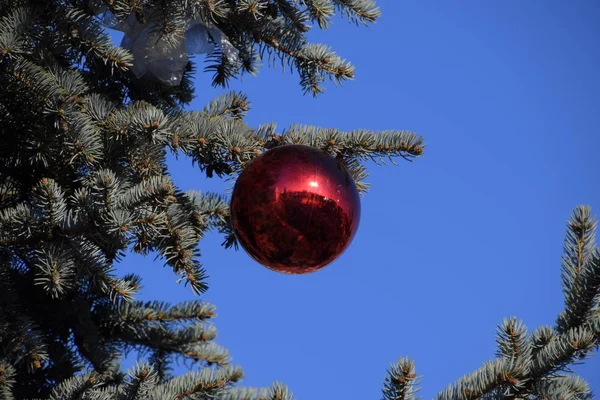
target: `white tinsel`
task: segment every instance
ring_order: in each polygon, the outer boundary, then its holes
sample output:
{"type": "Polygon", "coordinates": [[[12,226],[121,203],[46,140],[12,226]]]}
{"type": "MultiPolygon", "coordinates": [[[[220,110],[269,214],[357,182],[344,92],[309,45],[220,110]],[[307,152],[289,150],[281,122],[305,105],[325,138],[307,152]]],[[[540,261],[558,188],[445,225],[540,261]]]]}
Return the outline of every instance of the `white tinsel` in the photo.
{"type": "Polygon", "coordinates": [[[184,37],[176,46],[168,45],[159,30],[153,28],[151,23],[141,24],[134,15],[130,15],[126,20],[120,22],[101,0],[89,0],[89,6],[100,21],[107,28],[123,32],[124,36],[121,45],[132,53],[134,60],[131,70],[139,78],[151,79],[169,86],[176,86],[180,84],[182,77],[190,55],[199,54],[210,54],[218,47],[231,63],[236,63],[238,58],[238,51],[229,41],[226,35],[212,23],[196,18],[187,22],[184,37]]]}

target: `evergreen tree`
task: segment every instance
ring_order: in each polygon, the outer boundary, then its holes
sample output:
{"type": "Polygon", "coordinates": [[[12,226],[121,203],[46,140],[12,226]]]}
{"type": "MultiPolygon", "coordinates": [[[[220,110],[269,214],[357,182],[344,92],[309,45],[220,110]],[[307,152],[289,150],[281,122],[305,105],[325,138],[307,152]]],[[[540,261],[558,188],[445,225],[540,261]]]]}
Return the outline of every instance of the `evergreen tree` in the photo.
{"type": "MultiPolygon", "coordinates": [[[[121,399],[150,398],[289,399],[293,396],[282,383],[261,389],[238,387],[243,372],[231,364],[227,351],[214,343],[213,306],[200,300],[176,304],[135,301],[142,280],[138,275],[116,276],[113,267],[130,249],[143,255],[155,251],[196,294],[206,291],[206,273],[199,261],[198,240],[210,229],[221,231],[227,248],[236,245],[230,228],[227,199],[219,193],[181,192],[170,178],[165,159],[168,151],[191,158],[208,177],[235,177],[256,155],[269,148],[288,143],[308,144],[339,158],[348,166],[361,192],[367,192],[365,160],[401,157],[410,160],[423,154],[423,139],[410,131],[343,131],[296,125],[280,132],[273,124],[250,127],[243,122],[250,102],[242,93],[229,93],[211,102],[201,111],[183,111],[193,96],[194,62],[186,60],[176,84],[159,79],[160,58],[142,74],[143,53],[112,45],[103,25],[128,26],[130,37],[141,33],[158,40],[167,53],[179,46],[190,29],[190,21],[201,21],[212,44],[206,69],[213,74],[213,84],[223,86],[243,73],[254,73],[259,60],[279,61],[298,71],[303,91],[317,96],[326,78],[339,82],[354,77],[353,66],[324,45],[309,43],[305,37],[312,22],[325,29],[337,9],[355,23],[375,22],[380,12],[372,0],[0,0],[0,398],[121,399]],[[137,348],[145,358],[126,374],[119,365],[123,352],[137,348]],[[170,365],[178,359],[194,362],[196,372],[172,377],[170,365]]],[[[600,340],[600,250],[595,247],[595,223],[586,207],[577,209],[569,226],[563,267],[566,307],[554,328],[543,327],[528,335],[525,326],[511,318],[498,328],[499,357],[438,395],[440,399],[511,398],[590,398],[589,388],[581,379],[559,374],[574,360],[584,358],[600,340]]],[[[384,399],[409,399],[415,396],[417,379],[412,361],[401,358],[389,371],[384,387],[384,399]]]]}

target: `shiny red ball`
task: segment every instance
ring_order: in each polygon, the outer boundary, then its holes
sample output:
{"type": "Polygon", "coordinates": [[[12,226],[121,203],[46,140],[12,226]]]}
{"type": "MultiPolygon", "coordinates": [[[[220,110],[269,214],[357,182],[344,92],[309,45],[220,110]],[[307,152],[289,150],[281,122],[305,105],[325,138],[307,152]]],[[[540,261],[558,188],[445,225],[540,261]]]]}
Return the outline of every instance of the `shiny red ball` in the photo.
{"type": "Polygon", "coordinates": [[[291,274],[304,274],[319,270],[337,258],[348,247],[358,228],[360,217],[360,198],[354,181],[342,163],[318,149],[301,145],[285,145],[268,150],[250,163],[238,178],[232,194],[231,207],[232,226],[238,240],[247,253],[259,263],[275,271],[291,274]]]}

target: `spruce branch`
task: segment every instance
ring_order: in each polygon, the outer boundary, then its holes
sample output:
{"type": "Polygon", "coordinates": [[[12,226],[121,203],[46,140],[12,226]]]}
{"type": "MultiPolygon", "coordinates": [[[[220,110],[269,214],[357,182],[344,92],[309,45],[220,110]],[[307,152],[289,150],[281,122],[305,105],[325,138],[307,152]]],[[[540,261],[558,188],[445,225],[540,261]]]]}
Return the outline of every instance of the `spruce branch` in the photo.
{"type": "Polygon", "coordinates": [[[545,327],[536,330],[533,335],[533,354],[530,359],[527,354],[528,341],[525,337],[526,327],[517,324],[512,320],[505,320],[500,332],[498,341],[503,358],[490,361],[474,372],[462,378],[437,395],[436,399],[451,399],[455,400],[485,398],[513,398],[534,393],[550,399],[559,398],[587,398],[589,391],[586,391],[580,380],[573,378],[555,380],[559,371],[568,370],[568,365],[587,357],[592,349],[598,344],[600,336],[600,316],[594,316],[584,325],[572,328],[568,331],[561,334],[551,334],[551,328],[545,327]],[[558,397],[551,397],[552,392],[558,397]],[[517,353],[522,355],[515,357],[517,353]]]}
{"type": "Polygon", "coordinates": [[[59,116],[61,122],[60,126],[67,131],[67,135],[64,152],[70,154],[69,163],[75,168],[89,166],[105,159],[105,152],[103,148],[103,140],[97,125],[89,115],[76,110],[70,106],[66,106],[63,108],[58,108],[56,112],[59,116]]]}
{"type": "Polygon", "coordinates": [[[268,398],[270,400],[293,400],[293,395],[286,385],[278,382],[274,382],[269,391],[268,398]]]}
{"type": "Polygon", "coordinates": [[[354,78],[354,66],[334,53],[329,46],[321,44],[303,44],[301,45],[292,40],[291,45],[272,36],[264,35],[263,42],[280,54],[283,63],[286,59],[295,64],[301,78],[300,83],[305,93],[309,92],[315,97],[325,91],[321,85],[328,77],[338,83],[354,78]]]}
{"type": "Polygon", "coordinates": [[[258,144],[263,143],[266,149],[285,144],[303,144],[318,148],[330,154],[334,155],[344,163],[353,177],[360,193],[368,192],[369,184],[363,181],[368,177],[367,170],[361,162],[372,161],[385,164],[385,158],[395,163],[392,157],[400,157],[409,161],[422,155],[424,151],[423,138],[412,132],[404,131],[389,131],[377,132],[366,130],[360,130],[345,132],[335,129],[301,125],[292,125],[280,135],[271,135],[270,140],[265,143],[259,132],[257,131],[258,144]]]}
{"type": "Polygon", "coordinates": [[[74,257],[78,270],[89,278],[91,285],[90,289],[94,292],[105,295],[116,303],[123,301],[131,301],[137,290],[136,286],[131,282],[116,278],[113,273],[113,268],[100,247],[90,240],[82,236],[71,239],[68,239],[66,242],[74,257]]]}
{"type": "MultiPolygon", "coordinates": [[[[55,340],[49,344],[48,349],[49,363],[45,366],[44,371],[52,382],[61,382],[77,374],[81,374],[84,369],[84,363],[81,357],[73,347],[63,341],[55,340]]],[[[69,337],[66,334],[59,337],[69,337]]]]}
{"type": "Polygon", "coordinates": [[[104,322],[102,328],[105,336],[120,340],[128,346],[144,350],[149,350],[159,357],[162,365],[168,364],[171,356],[177,356],[197,362],[204,362],[208,365],[215,364],[221,366],[228,364],[229,357],[226,351],[212,342],[216,335],[216,331],[214,327],[204,321],[212,317],[214,309],[211,305],[199,302],[185,302],[172,307],[165,303],[157,302],[146,303],[136,302],[126,304],[122,303],[116,308],[109,306],[99,309],[96,318],[104,322]]]}
{"type": "Polygon", "coordinates": [[[236,119],[242,119],[246,114],[249,109],[250,104],[246,95],[240,92],[229,92],[214,99],[206,105],[203,111],[210,117],[216,117],[229,116],[236,119]]]}
{"type": "Polygon", "coordinates": [[[310,92],[315,97],[324,91],[323,87],[320,84],[328,78],[339,84],[346,80],[354,79],[354,66],[331,51],[330,47],[319,44],[310,44],[304,46],[301,53],[291,54],[295,59],[296,67],[298,68],[301,79],[300,83],[306,93],[310,92]]]}
{"type": "Polygon", "coordinates": [[[267,7],[268,6],[266,2],[259,0],[239,0],[235,6],[236,12],[240,14],[246,14],[253,19],[257,20],[265,15],[267,7]]]}
{"type": "Polygon", "coordinates": [[[14,399],[12,388],[15,383],[15,379],[16,373],[15,368],[9,363],[4,360],[0,360],[0,398],[3,400],[10,400],[14,399]]]}
{"type": "Polygon", "coordinates": [[[224,244],[227,249],[237,243],[235,236],[231,228],[230,219],[229,204],[228,200],[225,196],[217,194],[209,193],[202,194],[194,190],[186,192],[186,196],[189,198],[194,209],[191,221],[198,234],[202,236],[207,229],[215,229],[226,237],[226,241],[233,241],[228,245],[224,244]]]}
{"type": "Polygon", "coordinates": [[[1,247],[10,248],[8,247],[19,246],[25,244],[38,234],[38,231],[41,227],[38,220],[35,215],[34,211],[26,205],[22,204],[17,204],[16,206],[0,210],[0,241],[1,247]]]}
{"type": "Polygon", "coordinates": [[[204,193],[194,190],[188,190],[186,195],[190,200],[198,214],[197,218],[208,219],[221,222],[229,215],[229,205],[227,199],[224,195],[213,193],[204,193]]]}
{"type": "Polygon", "coordinates": [[[74,262],[67,251],[55,245],[50,245],[49,248],[39,248],[35,250],[35,256],[33,266],[36,272],[36,276],[34,283],[41,286],[52,298],[61,298],[74,288],[76,277],[76,271],[74,262]]]}
{"type": "Polygon", "coordinates": [[[0,398],[3,400],[13,400],[14,398],[12,391],[12,388],[15,383],[15,378],[16,372],[12,365],[11,365],[5,361],[0,361],[0,398]]]}
{"type": "Polygon", "coordinates": [[[365,25],[375,22],[381,16],[381,12],[379,8],[373,0],[334,0],[334,1],[343,14],[347,15],[350,20],[357,23],[361,23],[365,25]]]}
{"type": "Polygon", "coordinates": [[[436,396],[436,400],[472,400],[480,398],[491,393],[495,393],[513,396],[526,386],[527,381],[522,378],[523,372],[516,364],[513,360],[501,359],[495,359],[485,363],[484,365],[472,373],[461,378],[436,396]]]}
{"type": "Polygon", "coordinates": [[[82,102],[80,98],[86,95],[91,89],[80,72],[76,70],[66,70],[57,64],[52,64],[48,66],[48,71],[54,81],[57,91],[56,96],[57,105],[61,106],[66,103],[77,104],[81,106],[85,105],[85,102],[82,102]]]}
{"type": "Polygon", "coordinates": [[[569,366],[586,358],[600,343],[600,314],[597,310],[597,304],[600,288],[600,248],[596,247],[595,238],[596,219],[591,217],[591,209],[580,206],[573,211],[571,221],[568,225],[565,243],[565,253],[563,257],[563,285],[566,301],[566,308],[559,317],[556,328],[541,326],[528,337],[526,327],[515,319],[504,320],[498,331],[499,358],[484,364],[481,368],[450,386],[438,395],[437,399],[512,398],[533,395],[543,399],[590,399],[589,387],[579,378],[563,375],[559,372],[569,372],[569,366]]]}
{"type": "Polygon", "coordinates": [[[56,24],[60,26],[62,34],[69,35],[72,42],[81,52],[93,57],[97,58],[104,64],[110,66],[111,75],[115,70],[128,71],[133,62],[133,57],[127,50],[120,47],[112,46],[110,38],[104,31],[97,21],[78,8],[66,6],[53,11],[56,24]]]}
{"type": "Polygon", "coordinates": [[[384,383],[383,396],[382,400],[416,400],[419,398],[415,395],[420,389],[416,387],[419,383],[419,377],[416,375],[415,370],[414,362],[406,358],[401,358],[391,365],[387,372],[388,374],[385,379],[384,383]]]}
{"type": "Polygon", "coordinates": [[[359,194],[363,195],[368,191],[370,187],[370,183],[364,181],[368,177],[368,173],[366,167],[360,163],[357,159],[354,158],[341,156],[340,158],[343,162],[348,171],[354,180],[359,194]]]}
{"type": "Polygon", "coordinates": [[[600,292],[600,249],[596,248],[595,241],[595,234],[597,226],[597,220],[591,216],[590,207],[580,206],[572,214],[571,221],[569,222],[565,242],[562,267],[563,290],[565,297],[565,310],[558,316],[557,323],[557,332],[565,332],[570,328],[581,324],[595,305],[595,299],[600,292]]]}
{"type": "Polygon", "coordinates": [[[11,359],[12,364],[19,369],[21,373],[25,370],[28,374],[32,374],[43,368],[48,359],[47,344],[39,326],[29,319],[31,318],[22,316],[12,324],[5,325],[2,330],[2,340],[0,344],[2,348],[4,356],[11,359]]]}
{"type": "Polygon", "coordinates": [[[171,372],[172,370],[171,366],[171,362],[169,353],[161,349],[158,349],[153,351],[151,355],[148,359],[148,361],[153,367],[156,372],[159,382],[164,382],[172,378],[171,372]]]}
{"type": "Polygon", "coordinates": [[[37,216],[39,223],[47,229],[52,229],[61,225],[64,219],[66,208],[66,202],[64,198],[64,193],[60,187],[53,179],[43,178],[32,190],[33,209],[37,216]]]}
{"type": "Polygon", "coordinates": [[[277,11],[276,15],[282,15],[294,29],[300,32],[307,32],[310,28],[309,24],[308,26],[309,18],[308,13],[304,10],[297,8],[293,2],[286,0],[276,0],[274,4],[277,6],[277,11]]]}
{"type": "Polygon", "coordinates": [[[10,72],[11,77],[30,93],[31,93],[30,99],[35,99],[35,102],[43,102],[50,98],[52,94],[57,92],[59,89],[53,76],[42,67],[35,64],[27,60],[23,59],[15,62],[10,72]]]}
{"type": "MultiPolygon", "coordinates": [[[[31,294],[30,284],[27,280],[28,271],[24,261],[0,248],[0,353],[2,357],[0,367],[5,367],[7,383],[14,389],[29,384],[34,381],[32,375],[37,374],[46,366],[49,360],[48,351],[48,340],[44,334],[43,323],[35,318],[37,309],[31,309],[30,305],[24,301],[24,295],[35,297],[35,292],[31,294]],[[13,372],[18,379],[12,380],[10,377],[13,372]]],[[[7,387],[0,384],[0,393],[7,387]]]]}
{"type": "Polygon", "coordinates": [[[531,336],[532,348],[532,356],[536,356],[541,350],[555,339],[557,335],[557,333],[552,327],[544,325],[539,327],[534,330],[531,336]]]}
{"type": "Polygon", "coordinates": [[[217,47],[214,52],[209,55],[206,59],[207,64],[203,71],[213,73],[212,86],[215,87],[220,87],[227,88],[230,80],[237,76],[239,69],[239,65],[230,61],[228,57],[223,53],[221,49],[217,47]]]}
{"type": "Polygon", "coordinates": [[[165,207],[169,204],[169,200],[175,193],[175,187],[169,176],[163,175],[154,175],[146,180],[126,188],[115,197],[114,201],[119,208],[127,209],[132,211],[148,205],[150,210],[154,209],[157,211],[165,207]]]}
{"type": "Polygon", "coordinates": [[[383,131],[377,132],[363,129],[346,132],[335,129],[293,124],[278,138],[277,144],[304,144],[319,148],[332,154],[352,157],[362,161],[370,160],[384,162],[384,158],[393,161],[392,157],[401,157],[407,160],[411,160],[422,155],[424,151],[423,138],[410,131],[383,131]]]}
{"type": "Polygon", "coordinates": [[[159,224],[160,228],[164,231],[164,237],[158,240],[157,246],[160,255],[165,261],[165,265],[169,265],[173,268],[174,272],[181,275],[180,281],[185,281],[192,289],[196,293],[202,293],[207,289],[206,282],[206,273],[198,260],[199,255],[199,251],[196,246],[199,238],[194,229],[189,226],[186,216],[181,213],[181,207],[174,205],[167,209],[159,224]]]}
{"type": "Polygon", "coordinates": [[[540,350],[533,359],[531,377],[535,379],[562,370],[566,369],[569,364],[581,360],[586,357],[591,350],[598,344],[598,339],[600,336],[600,316],[596,315],[582,325],[571,328],[567,331],[557,336],[549,343],[540,350]]]}
{"type": "Polygon", "coordinates": [[[221,400],[294,400],[293,394],[286,385],[279,382],[275,382],[269,387],[264,387],[259,389],[246,387],[233,387],[228,390],[218,397],[221,400]]]}
{"type": "Polygon", "coordinates": [[[328,28],[331,17],[333,17],[335,13],[335,7],[331,0],[310,0],[305,2],[307,6],[308,11],[312,20],[317,22],[321,29],[326,29],[328,28]]]}
{"type": "MultiPolygon", "coordinates": [[[[164,351],[168,350],[175,351],[187,346],[206,343],[213,340],[216,336],[216,329],[211,325],[198,323],[187,326],[180,327],[173,324],[159,314],[148,313],[144,319],[136,320],[132,318],[132,314],[125,315],[121,315],[120,323],[123,337],[127,340],[131,340],[133,344],[139,344],[142,337],[151,341],[168,340],[168,345],[164,344],[159,347],[164,351]]],[[[151,345],[147,347],[153,348],[151,345]]]]}
{"type": "Polygon", "coordinates": [[[152,390],[155,388],[158,382],[158,377],[156,372],[152,367],[152,366],[146,363],[136,363],[132,370],[128,371],[129,380],[128,378],[122,386],[120,393],[119,400],[143,400],[147,399],[152,390]]]}
{"type": "Polygon", "coordinates": [[[555,399],[574,400],[589,400],[594,399],[588,383],[580,377],[571,375],[557,375],[551,377],[539,380],[533,385],[532,390],[533,394],[541,399],[547,399],[551,400],[555,399]]]}
{"type": "Polygon", "coordinates": [[[93,372],[89,372],[82,376],[74,376],[65,381],[61,382],[51,393],[49,400],[73,400],[82,398],[86,395],[91,394],[92,390],[101,386],[103,382],[101,375],[93,372]]]}
{"type": "MultiPolygon", "coordinates": [[[[344,132],[338,130],[308,126],[293,125],[280,135],[275,132],[275,127],[272,123],[253,129],[247,127],[240,118],[240,112],[247,108],[247,100],[235,93],[214,100],[203,112],[176,113],[168,116],[146,103],[135,101],[127,111],[117,111],[109,116],[107,126],[112,132],[119,132],[112,136],[115,140],[133,135],[136,131],[140,133],[137,138],[144,137],[155,145],[168,144],[174,152],[181,152],[192,157],[193,163],[198,165],[210,177],[214,172],[221,176],[237,172],[264,150],[283,144],[305,144],[322,149],[343,159],[346,164],[357,172],[354,175],[358,182],[367,175],[365,169],[352,160],[361,161],[372,160],[385,163],[384,157],[394,163],[393,157],[401,157],[409,161],[423,154],[424,150],[423,139],[414,133],[405,131],[391,131],[375,132],[367,130],[344,132]],[[227,118],[222,113],[233,113],[233,118],[227,118]]],[[[147,147],[143,145],[138,147],[140,153],[144,149],[153,151],[155,155],[130,154],[130,165],[139,170],[140,178],[162,173],[162,160],[164,156],[159,147],[147,147]]],[[[367,189],[368,185],[361,185],[361,192],[367,189]]]]}
{"type": "MultiPolygon", "coordinates": [[[[85,107],[84,111],[92,120],[96,124],[101,128],[107,128],[111,126],[110,121],[106,120],[115,112],[116,104],[98,93],[90,93],[84,97],[85,107]]],[[[115,132],[109,132],[112,134],[115,132]]]]}
{"type": "Polygon", "coordinates": [[[26,34],[30,31],[37,13],[28,5],[9,9],[7,13],[0,18],[0,64],[5,58],[12,57],[19,57],[31,53],[30,44],[31,39],[26,34]]]}
{"type": "Polygon", "coordinates": [[[18,195],[18,187],[19,185],[15,179],[9,176],[2,175],[0,183],[0,209],[2,209],[15,205],[18,195]]]}
{"type": "MultiPolygon", "coordinates": [[[[169,46],[174,47],[180,43],[184,36],[186,25],[186,0],[159,0],[155,6],[155,10],[159,10],[158,15],[160,32],[162,33],[162,37],[169,46]]],[[[152,24],[151,20],[148,24],[152,24]]]]}
{"type": "Polygon", "coordinates": [[[531,360],[532,345],[527,331],[527,327],[520,321],[514,317],[509,319],[504,319],[502,324],[498,327],[496,340],[498,347],[497,357],[517,361],[521,363],[525,372],[528,371],[531,360]]]}
{"type": "Polygon", "coordinates": [[[92,307],[93,303],[81,295],[78,295],[72,303],[74,317],[72,323],[73,340],[79,352],[92,367],[94,371],[104,374],[111,372],[118,371],[118,364],[120,357],[118,350],[111,340],[107,340],[101,333],[99,329],[101,325],[95,316],[95,311],[92,307]]]}
{"type": "Polygon", "coordinates": [[[135,301],[137,302],[125,303],[121,304],[118,312],[122,319],[133,322],[152,321],[177,323],[192,322],[190,321],[205,322],[215,316],[215,306],[209,303],[196,301],[186,301],[172,306],[164,302],[153,301],[144,303],[135,301]]]}
{"type": "Polygon", "coordinates": [[[238,382],[243,376],[243,372],[237,367],[228,366],[218,369],[213,369],[207,368],[197,373],[191,373],[169,380],[164,385],[167,391],[175,394],[175,398],[179,399],[192,398],[221,398],[231,388],[233,383],[238,382]]]}

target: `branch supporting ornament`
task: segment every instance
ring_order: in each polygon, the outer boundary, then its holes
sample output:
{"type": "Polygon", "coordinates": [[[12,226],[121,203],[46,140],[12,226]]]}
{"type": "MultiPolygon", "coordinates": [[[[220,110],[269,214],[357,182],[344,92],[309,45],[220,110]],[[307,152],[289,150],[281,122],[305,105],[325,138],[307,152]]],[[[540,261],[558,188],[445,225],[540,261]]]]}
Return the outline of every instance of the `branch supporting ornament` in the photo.
{"type": "Polygon", "coordinates": [[[120,46],[132,52],[134,60],[131,70],[139,79],[146,79],[158,82],[166,86],[178,86],[181,82],[186,67],[192,55],[203,54],[211,54],[217,49],[233,64],[237,63],[239,51],[233,46],[226,35],[212,22],[206,21],[199,16],[189,19],[186,23],[184,35],[175,43],[169,43],[155,22],[162,20],[158,10],[148,9],[148,22],[142,24],[134,14],[123,20],[119,20],[101,0],[89,0],[89,7],[98,18],[100,23],[107,28],[125,33],[120,46]]]}

